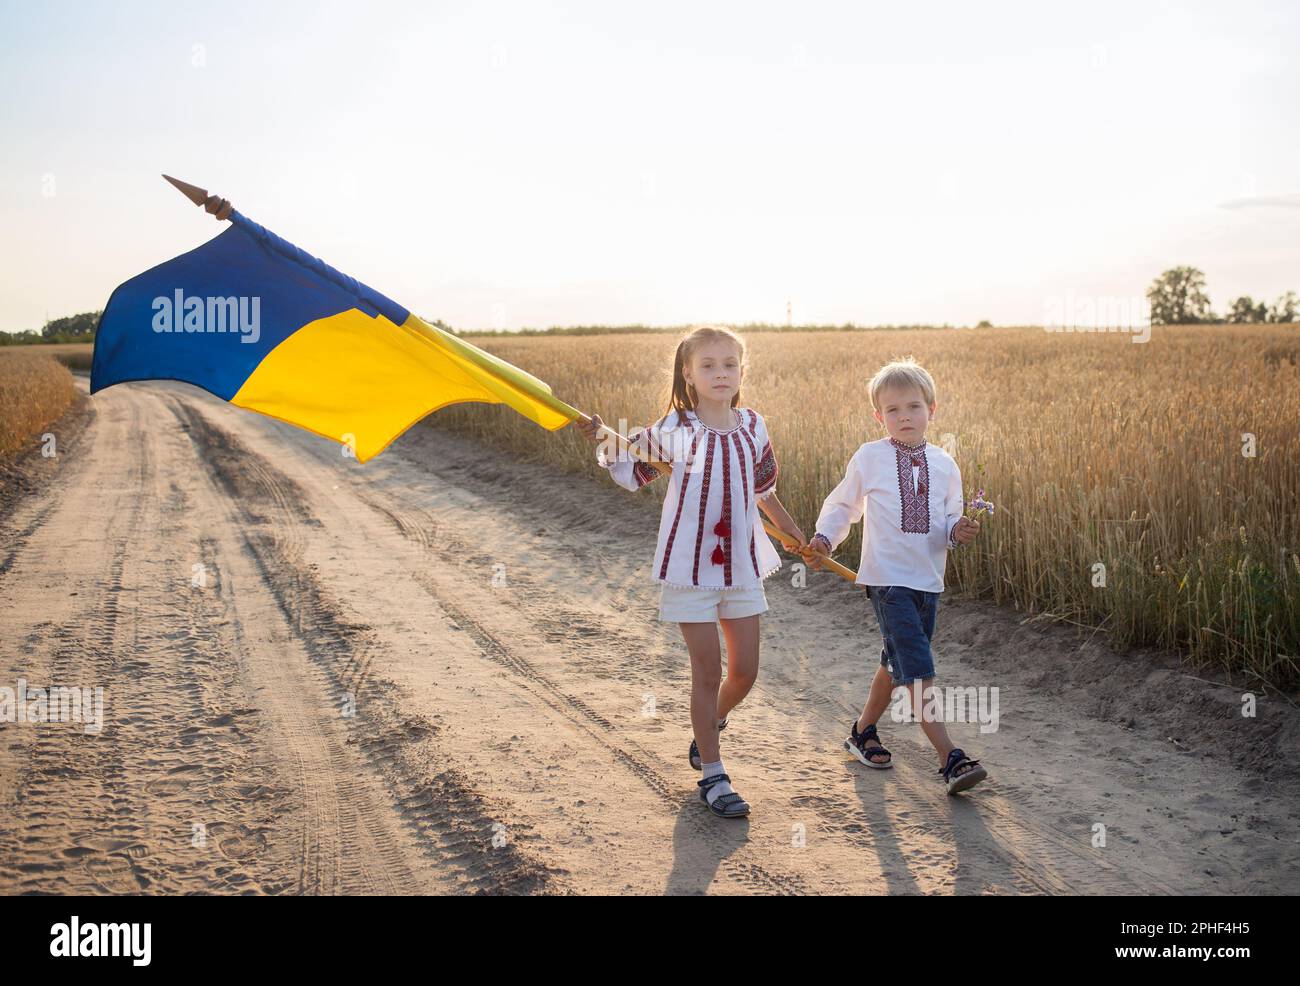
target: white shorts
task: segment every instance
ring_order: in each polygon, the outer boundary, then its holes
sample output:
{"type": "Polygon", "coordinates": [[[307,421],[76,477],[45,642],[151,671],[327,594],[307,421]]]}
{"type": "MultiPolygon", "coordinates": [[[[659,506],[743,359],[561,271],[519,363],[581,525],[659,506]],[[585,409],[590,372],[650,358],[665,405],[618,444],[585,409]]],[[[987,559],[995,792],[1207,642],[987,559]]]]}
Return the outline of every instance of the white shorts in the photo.
{"type": "Polygon", "coordinates": [[[720,619],[736,619],[763,613],[769,609],[762,584],[752,588],[738,589],[683,588],[669,585],[662,585],[659,620],[667,622],[715,622],[720,619]]]}

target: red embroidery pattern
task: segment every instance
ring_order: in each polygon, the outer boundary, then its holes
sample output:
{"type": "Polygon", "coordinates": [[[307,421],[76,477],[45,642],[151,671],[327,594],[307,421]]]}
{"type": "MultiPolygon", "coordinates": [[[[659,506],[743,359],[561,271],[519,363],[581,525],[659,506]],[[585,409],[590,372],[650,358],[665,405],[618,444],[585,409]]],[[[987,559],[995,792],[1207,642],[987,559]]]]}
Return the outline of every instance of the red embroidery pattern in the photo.
{"type": "Polygon", "coordinates": [[[650,428],[648,426],[644,433],[644,447],[652,459],[656,461],[668,461],[661,448],[655,440],[650,428]]]}
{"type": "MultiPolygon", "coordinates": [[[[629,444],[650,456],[651,461],[666,462],[670,460],[662,454],[661,446],[655,441],[653,430],[654,426],[648,425],[629,434],[629,444]]],[[[634,456],[633,475],[637,482],[638,488],[643,487],[665,473],[634,456]]],[[[666,418],[659,422],[660,427],[666,418]]],[[[628,451],[629,456],[634,454],[628,451]]]]}
{"type": "Polygon", "coordinates": [[[700,563],[700,557],[704,528],[704,515],[707,504],[711,475],[715,435],[711,430],[708,434],[708,439],[700,498],[699,512],[692,578],[692,583],[698,586],[698,575],[700,563]]]}
{"type": "MultiPolygon", "coordinates": [[[[745,517],[749,517],[749,473],[754,464],[758,459],[758,450],[754,446],[754,438],[742,431],[736,441],[736,450],[740,458],[740,481],[745,490],[745,517]],[[749,459],[745,458],[745,445],[749,445],[749,459]],[[745,440],[742,445],[741,438],[745,440]]],[[[758,575],[758,555],[754,549],[754,529],[750,527],[749,538],[749,561],[754,565],[754,575],[758,575]]]]}
{"type": "Polygon", "coordinates": [[[646,453],[652,462],[662,462],[671,464],[675,461],[672,454],[673,448],[665,446],[658,436],[666,435],[670,446],[676,446],[677,430],[685,425],[680,420],[676,428],[668,428],[669,416],[666,415],[653,425],[649,425],[629,434],[630,441],[646,453]]]}
{"type": "Polygon", "coordinates": [[[722,440],[722,470],[723,488],[722,529],[726,531],[723,541],[725,548],[724,577],[724,585],[728,586],[732,585],[732,554],[731,519],[730,452],[730,435],[723,435],[722,440]]]}
{"type": "Polygon", "coordinates": [[[758,459],[757,450],[754,438],[743,429],[739,434],[749,449],[753,464],[756,465],[758,459]]]}
{"type": "Polygon", "coordinates": [[[756,437],[756,432],[757,416],[756,412],[751,409],[747,409],[749,420],[748,430],[752,436],[756,437]]]}
{"type": "Polygon", "coordinates": [[[756,497],[771,489],[775,484],[778,471],[777,463],[770,442],[764,444],[762,453],[755,468],[755,491],[756,497]]]}
{"type": "Polygon", "coordinates": [[[926,457],[924,444],[913,447],[906,446],[891,437],[890,441],[896,453],[897,469],[901,506],[901,530],[905,533],[927,534],[930,530],[929,489],[928,463],[926,457]],[[913,466],[919,467],[915,487],[913,483],[912,470],[913,466]]]}
{"type": "Polygon", "coordinates": [[[644,486],[658,478],[662,473],[657,469],[647,463],[637,460],[633,466],[633,474],[636,479],[639,488],[644,486]]]}
{"type": "MultiPolygon", "coordinates": [[[[660,572],[660,579],[666,579],[669,562],[691,477],[691,469],[683,470],[682,483],[679,492],[679,497],[673,523],[666,544],[660,572]]],[[[698,433],[692,440],[689,458],[693,458],[698,441],[698,433]]]]}
{"type": "Polygon", "coordinates": [[[739,429],[743,426],[743,418],[733,407],[732,412],[732,418],[736,423],[732,428],[726,429],[717,429],[707,425],[699,419],[698,414],[692,412],[692,422],[702,428],[719,436],[731,434],[739,429]]]}
{"type": "Polygon", "coordinates": [[[749,482],[748,475],[750,467],[750,461],[746,459],[742,438],[738,436],[735,440],[738,464],[738,470],[742,483],[744,508],[748,516],[749,507],[749,482]]]}

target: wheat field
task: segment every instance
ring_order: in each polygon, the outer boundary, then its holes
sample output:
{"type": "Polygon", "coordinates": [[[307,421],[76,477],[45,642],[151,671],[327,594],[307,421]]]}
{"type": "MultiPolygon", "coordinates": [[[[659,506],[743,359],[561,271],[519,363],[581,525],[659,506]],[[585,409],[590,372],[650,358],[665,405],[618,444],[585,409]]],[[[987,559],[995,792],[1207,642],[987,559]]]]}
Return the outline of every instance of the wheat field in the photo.
{"type": "MultiPolygon", "coordinates": [[[[766,416],[780,467],[779,496],[810,537],[823,498],[840,479],[848,459],[861,443],[884,435],[872,417],[866,385],[875,370],[888,359],[914,355],[938,382],[938,411],[926,437],[955,454],[969,497],[980,486],[999,508],[972,549],[957,552],[949,571],[950,590],[991,599],[1042,619],[1073,623],[1084,633],[1105,632],[1118,648],[1147,645],[1178,652],[1196,665],[1215,665],[1245,682],[1261,680],[1288,690],[1300,685],[1300,334],[1294,325],[1158,327],[1144,344],[1123,333],[1055,333],[1037,329],[913,329],[897,331],[744,332],[749,362],[741,400],[766,416]]],[[[475,338],[475,343],[546,380],[560,398],[611,423],[645,424],[664,408],[676,333],[475,338]]],[[[591,449],[572,429],[551,435],[504,409],[464,405],[441,410],[432,421],[552,465],[596,475],[591,449]]],[[[860,524],[836,555],[856,568],[860,524]]]]}
{"type": "MultiPolygon", "coordinates": [[[[1152,645],[1240,676],[1293,690],[1300,683],[1300,327],[1217,325],[1155,328],[1149,342],[1137,344],[1125,333],[1050,333],[1038,328],[746,332],[748,366],[741,401],[765,414],[780,464],[780,497],[810,537],[822,502],[857,446],[884,433],[872,417],[865,385],[880,364],[913,355],[936,376],[939,407],[927,437],[951,451],[962,470],[968,495],[981,486],[999,508],[972,549],[955,553],[949,572],[950,589],[1012,606],[1028,615],[1106,634],[1118,647],[1152,645]]],[[[633,428],[663,413],[676,332],[476,337],[473,342],[546,380],[562,400],[633,428]]],[[[0,452],[12,450],[64,411],[74,397],[70,374],[46,353],[0,350],[0,452]]],[[[570,429],[551,435],[505,408],[463,404],[436,412],[431,422],[543,463],[600,478],[589,446],[570,429]]],[[[860,525],[836,554],[856,567],[860,525]]],[[[56,356],[87,361],[89,346],[56,356]]],[[[662,497],[663,483],[639,495],[662,497]]]]}
{"type": "Polygon", "coordinates": [[[8,347],[0,349],[0,456],[14,452],[31,444],[32,437],[63,414],[76,398],[73,379],[68,369],[49,354],[8,347]]]}

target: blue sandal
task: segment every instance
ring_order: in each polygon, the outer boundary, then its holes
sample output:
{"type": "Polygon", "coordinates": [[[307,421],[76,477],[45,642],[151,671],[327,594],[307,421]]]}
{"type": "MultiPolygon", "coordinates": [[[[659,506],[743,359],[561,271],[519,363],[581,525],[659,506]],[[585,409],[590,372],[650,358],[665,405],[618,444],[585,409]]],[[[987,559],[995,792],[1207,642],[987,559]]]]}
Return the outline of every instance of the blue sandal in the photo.
{"type": "Polygon", "coordinates": [[[969,758],[958,748],[950,751],[945,767],[939,769],[946,783],[948,794],[956,794],[969,788],[987,778],[987,771],[980,765],[980,761],[969,758]]]}
{"type": "Polygon", "coordinates": [[[725,774],[718,774],[702,779],[698,783],[701,798],[715,815],[725,818],[738,818],[747,816],[750,812],[750,807],[739,794],[733,792],[717,796],[710,804],[707,797],[708,791],[718,784],[724,781],[729,782],[730,778],[725,774]]]}

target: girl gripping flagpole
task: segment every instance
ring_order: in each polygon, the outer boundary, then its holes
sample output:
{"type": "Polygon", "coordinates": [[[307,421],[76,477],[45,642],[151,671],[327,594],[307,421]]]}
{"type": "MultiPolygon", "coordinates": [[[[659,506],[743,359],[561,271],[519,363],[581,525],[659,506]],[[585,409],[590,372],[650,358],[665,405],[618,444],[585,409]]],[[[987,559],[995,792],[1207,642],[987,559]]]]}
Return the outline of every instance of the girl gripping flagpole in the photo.
{"type": "Polygon", "coordinates": [[[665,474],[671,476],[662,511],[653,566],[654,580],[662,584],[659,619],[678,623],[689,652],[692,670],[691,715],[694,732],[688,759],[704,775],[699,784],[701,797],[715,814],[729,818],[746,816],[751,808],[733,789],[720,756],[719,731],[756,681],[759,659],[760,615],[768,609],[762,581],[780,568],[781,560],[762,525],[759,509],[803,550],[807,539],[776,497],[777,463],[762,415],[739,402],[746,361],[745,345],[739,336],[724,327],[701,326],[686,334],[676,349],[670,405],[661,419],[627,436],[641,455],[612,454],[598,414],[574,424],[591,441],[601,443],[596,459],[621,486],[634,491],[665,474]],[[718,622],[726,639],[727,675],[722,679],[718,622]]]}

